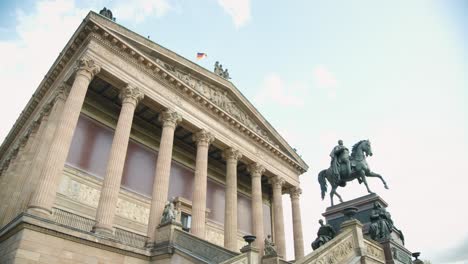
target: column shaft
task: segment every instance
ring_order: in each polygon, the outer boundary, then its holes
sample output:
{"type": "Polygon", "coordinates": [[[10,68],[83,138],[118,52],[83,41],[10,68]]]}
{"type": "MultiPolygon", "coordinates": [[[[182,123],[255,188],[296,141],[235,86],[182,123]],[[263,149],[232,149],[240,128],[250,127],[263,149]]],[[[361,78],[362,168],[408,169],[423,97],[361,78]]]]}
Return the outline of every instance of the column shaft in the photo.
{"type": "Polygon", "coordinates": [[[304,257],[304,245],[302,227],[301,217],[300,202],[299,198],[302,191],[299,187],[294,187],[290,192],[291,201],[292,209],[293,231],[294,240],[295,260],[297,260],[304,257]]]}
{"type": "Polygon", "coordinates": [[[23,210],[26,208],[37,185],[42,167],[50,145],[53,139],[53,137],[58,120],[63,110],[68,91],[67,86],[62,86],[58,91],[54,101],[49,104],[43,111],[42,123],[46,126],[40,136],[40,144],[36,153],[29,168],[30,174],[28,178],[27,188],[21,202],[23,210]]]}
{"type": "Polygon", "coordinates": [[[238,222],[237,211],[237,167],[238,161],[242,156],[239,151],[232,148],[229,148],[224,151],[223,156],[226,161],[226,179],[225,202],[225,211],[224,234],[224,247],[230,250],[234,251],[238,251],[237,244],[237,226],[238,222]]]}
{"type": "Polygon", "coordinates": [[[177,113],[171,110],[168,110],[160,114],[160,119],[163,123],[163,127],[159,151],[156,163],[155,177],[154,179],[152,197],[147,235],[148,237],[147,246],[151,247],[155,240],[156,232],[156,228],[160,221],[165,204],[167,200],[169,185],[172,156],[174,133],[176,125],[181,121],[181,116],[177,113]]]}
{"type": "Polygon", "coordinates": [[[193,140],[197,142],[196,166],[195,171],[194,183],[193,187],[192,208],[192,224],[191,231],[194,235],[203,239],[205,238],[206,207],[207,178],[208,160],[208,153],[209,145],[214,139],[211,134],[205,131],[206,130],[202,130],[194,135],[193,140]]]}
{"type": "Polygon", "coordinates": [[[105,175],[101,192],[96,215],[96,223],[93,229],[94,232],[106,235],[113,235],[113,222],[120,189],[121,180],[125,162],[135,108],[139,100],[143,99],[143,94],[136,88],[131,86],[127,86],[120,92],[120,97],[122,101],[122,106],[115,132],[110,152],[105,175]]]}
{"type": "Polygon", "coordinates": [[[74,82],[66,102],[56,130],[41,173],[37,188],[29,204],[30,212],[45,216],[49,216],[52,212],[52,206],[55,201],[56,193],[72,139],[89,84],[94,76],[100,71],[100,67],[95,65],[94,61],[82,59],[79,62],[74,82]]]}
{"type": "Polygon", "coordinates": [[[15,157],[13,158],[4,180],[4,185],[1,193],[2,197],[2,202],[0,205],[0,226],[3,226],[7,220],[7,214],[6,212],[12,200],[9,199],[13,194],[15,190],[15,186],[18,180],[17,175],[18,177],[18,171],[22,168],[22,164],[24,160],[24,156],[27,149],[27,136],[25,136],[19,140],[19,144],[17,148],[15,157]]]}
{"type": "Polygon", "coordinates": [[[38,133],[41,133],[40,129],[44,127],[43,125],[40,125],[40,121],[35,121],[30,128],[28,133],[29,137],[27,142],[23,153],[20,159],[20,165],[17,172],[12,179],[12,184],[11,189],[13,192],[9,195],[9,199],[14,202],[7,203],[8,205],[6,209],[7,210],[3,210],[4,219],[3,220],[3,224],[7,223],[16,216],[21,208],[21,203],[18,202],[25,187],[26,187],[25,183],[29,175],[29,165],[33,156],[35,152],[36,146],[39,144],[38,139],[38,133]]]}
{"type": "Polygon", "coordinates": [[[274,177],[271,181],[273,189],[273,201],[274,215],[275,243],[277,247],[277,251],[279,255],[285,258],[286,251],[285,242],[284,219],[282,201],[282,187],[284,183],[283,179],[278,177],[274,177]]]}
{"type": "Polygon", "coordinates": [[[261,178],[262,175],[265,170],[264,167],[256,163],[249,165],[249,170],[251,174],[252,182],[252,214],[253,232],[256,237],[255,243],[254,243],[256,247],[260,249],[260,254],[263,255],[264,240],[264,236],[263,215],[261,178]]]}

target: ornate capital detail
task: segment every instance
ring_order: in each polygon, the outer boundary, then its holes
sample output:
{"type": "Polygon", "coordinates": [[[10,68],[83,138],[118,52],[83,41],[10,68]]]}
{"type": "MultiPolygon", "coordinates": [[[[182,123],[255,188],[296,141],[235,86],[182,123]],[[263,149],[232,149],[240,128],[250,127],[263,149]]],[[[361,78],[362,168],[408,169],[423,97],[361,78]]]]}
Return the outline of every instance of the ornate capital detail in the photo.
{"type": "Polygon", "coordinates": [[[53,106],[53,103],[51,102],[46,104],[45,104],[41,110],[40,117],[41,115],[41,118],[45,116],[48,116],[50,113],[53,106]]]}
{"type": "Polygon", "coordinates": [[[289,190],[289,192],[291,199],[299,199],[299,198],[302,193],[302,189],[300,187],[296,186],[295,187],[291,187],[289,190]]]}
{"type": "Polygon", "coordinates": [[[75,69],[77,73],[78,74],[82,74],[86,76],[91,80],[94,76],[100,72],[101,68],[100,66],[95,63],[93,59],[82,58],[77,61],[77,65],[75,69]]]}
{"type": "Polygon", "coordinates": [[[223,158],[227,161],[229,160],[233,160],[237,162],[238,160],[242,158],[242,154],[237,150],[233,148],[230,147],[230,148],[225,149],[222,154],[223,158]]]}
{"type": "Polygon", "coordinates": [[[59,99],[64,100],[66,100],[67,97],[71,88],[71,86],[64,82],[59,86],[55,92],[55,97],[54,99],[55,101],[59,99]]]}
{"type": "Polygon", "coordinates": [[[276,176],[269,178],[269,182],[272,186],[275,189],[279,189],[281,190],[283,185],[285,184],[285,180],[282,177],[276,176]]]}
{"type": "Polygon", "coordinates": [[[252,177],[261,177],[265,170],[264,166],[263,166],[258,163],[251,163],[247,168],[249,172],[250,172],[252,177]]]}
{"type": "Polygon", "coordinates": [[[214,136],[209,132],[207,132],[204,128],[193,135],[192,139],[194,139],[192,140],[198,143],[196,144],[204,144],[208,145],[212,143],[214,140],[214,136]]]}
{"type": "Polygon", "coordinates": [[[38,128],[39,128],[40,122],[39,120],[35,120],[35,122],[34,120],[28,130],[27,134],[31,135],[32,134],[36,132],[37,132],[38,128]]]}
{"type": "Polygon", "coordinates": [[[122,88],[120,92],[119,97],[122,101],[122,103],[131,103],[135,105],[136,106],[140,100],[141,101],[144,97],[144,94],[139,90],[140,89],[131,85],[129,83],[126,87],[122,88]]]}
{"type": "Polygon", "coordinates": [[[174,127],[178,125],[182,120],[182,116],[178,113],[170,109],[168,109],[160,114],[159,117],[159,121],[163,123],[163,126],[172,126],[174,127]]]}
{"type": "Polygon", "coordinates": [[[23,148],[26,144],[28,140],[29,136],[28,132],[27,134],[20,138],[19,141],[19,148],[23,148]]]}

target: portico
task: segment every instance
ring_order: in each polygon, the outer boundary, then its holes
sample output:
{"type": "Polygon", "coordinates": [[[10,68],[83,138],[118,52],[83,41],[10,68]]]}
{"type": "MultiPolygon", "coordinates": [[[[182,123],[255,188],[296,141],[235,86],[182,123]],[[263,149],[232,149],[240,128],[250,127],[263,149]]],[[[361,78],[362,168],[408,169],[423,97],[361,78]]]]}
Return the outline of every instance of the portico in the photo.
{"type": "MultiPolygon", "coordinates": [[[[300,193],[299,176],[308,168],[305,163],[230,82],[216,75],[95,13],[90,13],[67,46],[63,56],[51,71],[57,73],[47,84],[36,108],[40,110],[48,107],[64,109],[54,113],[50,127],[54,135],[36,149],[42,164],[31,163],[40,172],[34,177],[38,186],[31,191],[27,209],[30,214],[53,219],[54,209],[64,210],[93,219],[95,223],[92,231],[101,236],[115,237],[115,227],[146,236],[146,247],[154,246],[157,230],[165,203],[173,198],[181,197],[187,200],[188,214],[180,216],[191,218],[190,232],[196,236],[234,251],[240,250],[242,234],[252,233],[257,236],[256,246],[262,248],[265,235],[272,234],[280,255],[285,256],[286,251],[282,201],[282,193],[290,193],[293,212],[295,259],[304,255],[299,197],[300,193]],[[55,91],[64,86],[71,86],[65,100],[57,100],[55,91]]],[[[2,145],[2,150],[8,150],[11,155],[2,157],[2,178],[23,161],[17,157],[26,148],[23,143],[15,150],[13,142],[20,142],[22,131],[26,131],[38,117],[30,113],[17,136],[9,145],[2,145]]],[[[13,212],[10,217],[3,219],[3,226],[13,217],[13,212]]],[[[42,129],[50,129],[48,124],[42,129]]]]}

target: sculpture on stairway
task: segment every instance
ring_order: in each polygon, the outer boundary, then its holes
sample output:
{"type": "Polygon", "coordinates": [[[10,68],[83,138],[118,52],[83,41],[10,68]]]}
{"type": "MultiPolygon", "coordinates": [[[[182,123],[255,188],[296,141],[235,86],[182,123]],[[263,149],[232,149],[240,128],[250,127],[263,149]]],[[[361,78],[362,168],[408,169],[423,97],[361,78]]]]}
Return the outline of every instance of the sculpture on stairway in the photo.
{"type": "Polygon", "coordinates": [[[317,233],[317,238],[313,241],[311,245],[313,250],[315,250],[322,246],[326,243],[331,240],[335,237],[336,233],[333,227],[327,224],[324,224],[322,219],[319,220],[320,227],[317,233]]]}

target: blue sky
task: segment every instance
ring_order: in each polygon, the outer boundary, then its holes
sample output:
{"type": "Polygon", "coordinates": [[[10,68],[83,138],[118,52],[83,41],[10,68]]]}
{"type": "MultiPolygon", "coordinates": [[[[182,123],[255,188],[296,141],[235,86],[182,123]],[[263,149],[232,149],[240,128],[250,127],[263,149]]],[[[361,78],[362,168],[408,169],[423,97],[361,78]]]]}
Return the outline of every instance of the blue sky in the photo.
{"type": "MultiPolygon", "coordinates": [[[[329,201],[321,201],[316,177],[318,172],[329,165],[329,152],[339,138],[349,147],[361,139],[371,139],[375,156],[368,159],[371,168],[384,176],[391,188],[387,191],[376,180],[370,180],[370,186],[388,202],[396,225],[404,231],[409,250],[421,251],[423,258],[432,259],[434,263],[468,263],[468,214],[465,209],[468,199],[464,194],[467,183],[468,111],[468,49],[467,1],[402,0],[398,1],[251,1],[247,0],[175,1],[166,0],[106,1],[41,0],[37,1],[0,1],[0,51],[3,61],[0,65],[0,77],[4,85],[0,106],[0,139],[5,136],[54,60],[89,10],[99,11],[104,5],[110,8],[120,24],[192,60],[197,52],[206,52],[209,57],[196,63],[211,70],[215,61],[219,60],[228,69],[236,86],[303,157],[311,169],[301,177],[304,232],[307,252],[316,232],[317,222],[329,201]]],[[[288,256],[293,257],[289,198],[284,196],[288,256]]],[[[364,187],[351,183],[349,188],[340,191],[346,200],[365,194],[364,187]]]]}

